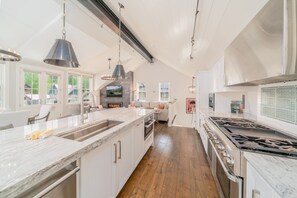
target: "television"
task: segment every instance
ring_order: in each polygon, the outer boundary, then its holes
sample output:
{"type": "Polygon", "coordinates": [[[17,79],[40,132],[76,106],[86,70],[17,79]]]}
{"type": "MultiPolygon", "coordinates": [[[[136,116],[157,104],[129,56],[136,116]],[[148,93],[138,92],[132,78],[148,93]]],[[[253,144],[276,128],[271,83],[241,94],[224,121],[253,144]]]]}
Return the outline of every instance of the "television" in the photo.
{"type": "Polygon", "coordinates": [[[122,89],[123,89],[121,85],[114,85],[110,86],[106,86],[106,96],[109,97],[122,97],[122,89]]]}

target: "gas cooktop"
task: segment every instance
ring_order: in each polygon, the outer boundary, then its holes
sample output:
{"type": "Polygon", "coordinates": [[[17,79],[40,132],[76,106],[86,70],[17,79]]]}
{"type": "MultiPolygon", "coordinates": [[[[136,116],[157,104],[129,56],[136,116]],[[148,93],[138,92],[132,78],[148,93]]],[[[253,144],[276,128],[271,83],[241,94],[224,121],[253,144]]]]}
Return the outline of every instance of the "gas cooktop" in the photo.
{"type": "Polygon", "coordinates": [[[218,126],[219,129],[240,149],[255,151],[264,152],[274,154],[289,156],[293,157],[297,157],[297,139],[257,123],[250,120],[238,118],[230,118],[214,117],[210,117],[211,121],[218,126]]]}

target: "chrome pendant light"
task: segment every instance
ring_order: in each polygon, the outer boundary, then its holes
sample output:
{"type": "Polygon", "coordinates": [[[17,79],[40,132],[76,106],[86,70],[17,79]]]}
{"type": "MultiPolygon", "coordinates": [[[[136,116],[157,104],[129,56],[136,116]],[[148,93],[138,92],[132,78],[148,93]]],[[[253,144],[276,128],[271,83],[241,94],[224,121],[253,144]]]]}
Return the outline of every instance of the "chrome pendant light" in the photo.
{"type": "Polygon", "coordinates": [[[119,60],[117,65],[116,66],[114,71],[113,72],[112,77],[116,79],[116,80],[121,79],[125,79],[125,71],[123,65],[121,63],[121,58],[120,60],[121,52],[121,9],[125,7],[120,3],[119,4],[119,36],[118,34],[119,38],[119,60]]]}
{"type": "MultiPolygon", "coordinates": [[[[110,75],[101,75],[101,79],[104,80],[115,80],[115,78],[114,78],[110,75]]],[[[110,64],[111,58],[108,58],[109,64],[109,71],[111,69],[110,64]]]]}
{"type": "Polygon", "coordinates": [[[4,50],[0,48],[0,61],[9,61],[13,62],[16,61],[20,61],[21,59],[21,57],[17,52],[13,51],[9,50],[11,49],[5,50],[4,50]]]}
{"type": "Polygon", "coordinates": [[[79,67],[79,63],[76,56],[71,43],[70,42],[66,40],[65,18],[66,13],[65,10],[65,0],[64,0],[63,5],[63,22],[62,39],[57,39],[54,44],[47,56],[44,60],[44,62],[52,65],[64,67],[77,68],[79,67]]]}

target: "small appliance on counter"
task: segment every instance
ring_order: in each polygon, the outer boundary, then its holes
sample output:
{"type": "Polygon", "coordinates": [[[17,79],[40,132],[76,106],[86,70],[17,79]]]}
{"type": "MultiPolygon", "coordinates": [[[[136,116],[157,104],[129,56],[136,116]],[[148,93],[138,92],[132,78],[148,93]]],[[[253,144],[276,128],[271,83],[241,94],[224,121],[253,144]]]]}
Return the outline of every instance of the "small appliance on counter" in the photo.
{"type": "Polygon", "coordinates": [[[243,113],[243,105],[242,101],[231,101],[230,108],[231,106],[231,113],[243,113]]]}

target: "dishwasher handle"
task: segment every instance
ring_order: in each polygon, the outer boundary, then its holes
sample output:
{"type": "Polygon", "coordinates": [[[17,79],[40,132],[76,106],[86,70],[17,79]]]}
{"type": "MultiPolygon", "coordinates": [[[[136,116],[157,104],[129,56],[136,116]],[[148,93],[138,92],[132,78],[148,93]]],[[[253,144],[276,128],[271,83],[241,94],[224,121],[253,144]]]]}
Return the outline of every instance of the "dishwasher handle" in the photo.
{"type": "Polygon", "coordinates": [[[75,168],[60,178],[49,186],[43,190],[33,197],[34,198],[39,198],[45,195],[56,187],[70,177],[75,174],[80,170],[80,167],[77,167],[75,168]]]}

